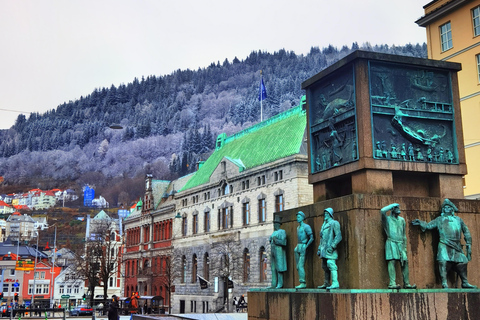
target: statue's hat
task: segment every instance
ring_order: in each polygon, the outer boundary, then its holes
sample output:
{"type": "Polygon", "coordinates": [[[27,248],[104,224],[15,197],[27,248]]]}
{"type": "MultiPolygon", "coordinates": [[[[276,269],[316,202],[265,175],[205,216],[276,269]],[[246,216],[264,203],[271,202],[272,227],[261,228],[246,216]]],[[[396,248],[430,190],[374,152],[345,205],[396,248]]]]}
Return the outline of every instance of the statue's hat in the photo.
{"type": "Polygon", "coordinates": [[[326,212],[333,218],[334,212],[332,208],[327,208],[323,211],[326,212]]]}
{"type": "Polygon", "coordinates": [[[442,208],[446,206],[447,205],[452,207],[456,213],[457,211],[458,213],[458,209],[449,199],[445,199],[442,205],[442,208]]]}
{"type": "Polygon", "coordinates": [[[274,223],[282,223],[282,217],[277,215],[275,215],[274,218],[274,223]]]}
{"type": "Polygon", "coordinates": [[[301,215],[304,219],[306,218],[305,214],[301,211],[298,211],[297,215],[301,215]]]}

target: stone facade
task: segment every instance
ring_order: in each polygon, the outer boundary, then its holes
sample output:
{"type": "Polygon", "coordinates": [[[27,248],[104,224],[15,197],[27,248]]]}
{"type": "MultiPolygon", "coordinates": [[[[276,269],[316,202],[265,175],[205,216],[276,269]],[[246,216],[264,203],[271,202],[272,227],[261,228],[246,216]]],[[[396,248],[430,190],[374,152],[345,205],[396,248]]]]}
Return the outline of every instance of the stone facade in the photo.
{"type": "MultiPolygon", "coordinates": [[[[308,167],[304,144],[305,122],[296,122],[296,135],[283,138],[269,126],[282,125],[281,121],[288,121],[289,117],[305,117],[299,106],[291,114],[267,121],[237,134],[241,139],[228,141],[223,145],[217,141],[217,150],[209,159],[213,164],[206,162],[204,166],[211,165],[206,182],[191,187],[192,183],[188,184],[175,195],[177,218],[174,225],[174,259],[179,268],[175,283],[175,292],[172,303],[174,313],[194,313],[213,312],[221,310],[233,310],[232,299],[244,295],[248,301],[247,291],[253,288],[264,288],[270,286],[271,279],[269,238],[273,231],[274,214],[285,210],[313,203],[313,189],[308,183],[308,167]],[[271,148],[286,149],[291,142],[297,142],[296,151],[287,156],[278,156],[271,148]],[[270,152],[270,161],[249,166],[253,153],[260,157],[270,152]],[[254,142],[248,139],[259,139],[263,142],[254,147],[254,142]]],[[[200,167],[198,175],[205,174],[200,167]]]]}
{"type": "Polygon", "coordinates": [[[283,198],[283,210],[293,208],[311,203],[313,191],[307,180],[307,156],[295,155],[255,169],[235,174],[235,167],[227,159],[224,166],[222,161],[211,179],[211,183],[177,194],[176,197],[183,223],[176,223],[174,244],[176,259],[182,264],[182,258],[185,257],[186,267],[185,276],[179,275],[173,302],[173,312],[200,312],[215,311],[224,305],[221,276],[218,271],[220,267],[220,256],[225,249],[216,247],[225,245],[221,243],[225,240],[234,243],[230,251],[233,266],[230,277],[234,284],[230,294],[230,298],[244,294],[251,288],[269,286],[271,279],[269,255],[270,247],[268,239],[273,230],[273,218],[275,213],[279,211],[278,205],[279,197],[283,198]],[[211,283],[207,289],[200,289],[199,279],[192,277],[196,256],[197,274],[211,283]],[[250,271],[244,271],[244,253],[247,249],[250,256],[250,271]],[[250,207],[249,220],[246,225],[243,210],[247,203],[250,207]],[[226,209],[234,221],[225,225],[224,217],[226,209]],[[264,217],[260,214],[261,200],[265,200],[266,213],[264,217]],[[205,217],[210,214],[210,231],[205,230],[205,217]],[[242,189],[242,185],[248,181],[249,188],[242,189]],[[233,188],[233,192],[224,193],[226,188],[233,188]],[[185,310],[176,309],[185,304],[185,310]],[[215,289],[216,282],[219,288],[217,293],[215,289]],[[223,166],[227,167],[225,171],[221,171],[223,166]],[[206,262],[206,253],[210,259],[206,262]],[[208,273],[204,268],[210,268],[208,273]],[[282,178],[278,179],[281,171],[282,178]]]}

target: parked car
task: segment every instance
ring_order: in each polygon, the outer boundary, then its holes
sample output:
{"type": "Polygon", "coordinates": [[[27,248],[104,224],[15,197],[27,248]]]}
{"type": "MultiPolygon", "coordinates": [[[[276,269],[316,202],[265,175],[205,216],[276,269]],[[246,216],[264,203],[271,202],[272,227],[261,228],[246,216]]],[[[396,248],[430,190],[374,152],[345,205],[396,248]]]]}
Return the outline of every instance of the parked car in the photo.
{"type": "Polygon", "coordinates": [[[86,305],[81,305],[77,306],[69,311],[70,316],[74,316],[89,315],[93,315],[93,308],[86,305]]]}

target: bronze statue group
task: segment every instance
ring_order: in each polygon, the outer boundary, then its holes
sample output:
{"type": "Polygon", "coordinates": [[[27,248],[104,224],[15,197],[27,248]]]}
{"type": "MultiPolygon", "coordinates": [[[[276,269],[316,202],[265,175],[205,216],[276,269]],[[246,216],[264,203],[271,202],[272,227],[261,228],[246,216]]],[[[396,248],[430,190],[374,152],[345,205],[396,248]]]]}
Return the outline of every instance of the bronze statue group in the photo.
{"type": "MultiPolygon", "coordinates": [[[[444,199],[441,215],[428,223],[417,219],[413,220],[411,224],[420,226],[422,232],[435,229],[439,232],[439,240],[437,258],[438,265],[443,288],[448,288],[447,277],[447,272],[453,269],[461,279],[463,289],[473,289],[478,288],[467,281],[467,265],[471,258],[471,249],[472,239],[469,231],[463,220],[454,214],[459,210],[449,199],[444,199]],[[461,243],[462,232],[466,245],[466,256],[461,243]]],[[[398,289],[402,287],[396,283],[396,277],[395,264],[400,263],[402,273],[404,289],[416,289],[416,285],[410,283],[407,253],[406,222],[404,218],[400,216],[401,212],[398,202],[384,207],[380,210],[382,225],[386,235],[385,252],[389,277],[388,289],[398,289]],[[386,215],[390,211],[390,215],[386,215]]],[[[338,258],[337,247],[342,238],[339,222],[334,219],[334,212],[332,208],[325,208],[324,213],[324,221],[320,231],[320,244],[316,253],[322,261],[322,268],[325,274],[324,283],[317,289],[339,289],[338,270],[336,263],[338,258]]],[[[283,288],[283,275],[287,269],[286,254],[287,236],[285,230],[280,229],[280,217],[275,216],[274,223],[274,231],[270,238],[271,250],[272,288],[283,288]]],[[[295,288],[299,289],[306,288],[305,269],[305,255],[307,249],[314,239],[312,228],[304,222],[305,214],[300,210],[297,214],[297,245],[294,250],[296,266],[300,284],[295,288]]]]}

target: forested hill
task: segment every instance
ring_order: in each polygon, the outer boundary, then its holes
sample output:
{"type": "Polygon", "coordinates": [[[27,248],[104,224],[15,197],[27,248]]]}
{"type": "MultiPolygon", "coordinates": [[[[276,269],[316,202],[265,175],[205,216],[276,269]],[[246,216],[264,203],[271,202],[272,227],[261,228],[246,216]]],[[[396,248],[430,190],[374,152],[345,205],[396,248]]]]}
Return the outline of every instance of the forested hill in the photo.
{"type": "Polygon", "coordinates": [[[85,180],[95,172],[96,180],[107,180],[111,178],[143,176],[146,171],[153,172],[156,178],[168,178],[191,171],[202,155],[212,150],[216,136],[222,132],[230,134],[260,121],[260,105],[258,101],[258,88],[262,69],[268,97],[263,103],[265,119],[296,105],[303,93],[300,83],[356,49],[420,57],[427,57],[426,44],[391,47],[365,44],[361,48],[355,43],[350,47],[345,46],[340,49],[330,46],[324,48],[312,47],[307,55],[299,55],[283,50],[273,53],[254,51],[245,59],[213,63],[208,67],[195,70],[178,70],[168,75],[136,78],[130,83],[98,89],[80,99],[63,104],[43,114],[20,115],[11,129],[0,131],[0,176],[4,176],[6,185],[18,184],[33,185],[41,181],[50,185],[63,181],[78,181],[82,183],[99,183],[85,180]],[[120,130],[110,129],[111,124],[118,124],[122,126],[120,130]]]}

